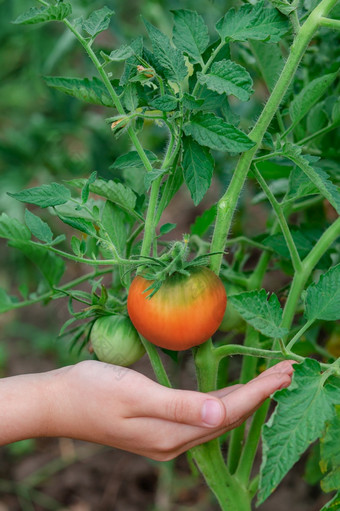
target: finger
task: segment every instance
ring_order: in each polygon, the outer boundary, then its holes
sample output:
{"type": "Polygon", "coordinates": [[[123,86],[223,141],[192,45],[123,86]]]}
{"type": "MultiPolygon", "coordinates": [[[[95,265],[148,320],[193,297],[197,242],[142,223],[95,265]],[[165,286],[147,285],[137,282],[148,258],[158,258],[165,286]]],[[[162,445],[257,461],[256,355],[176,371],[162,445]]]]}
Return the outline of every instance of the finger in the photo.
{"type": "Polygon", "coordinates": [[[134,405],[133,417],[153,417],[177,423],[215,428],[224,423],[225,417],[225,408],[221,400],[213,395],[194,391],[170,389],[154,383],[152,391],[144,389],[140,396],[139,404],[134,405]]]}
{"type": "Polygon", "coordinates": [[[233,392],[244,385],[240,384],[234,384],[234,385],[213,391],[209,392],[209,395],[212,395],[221,399],[223,397],[224,397],[233,392]]]}
{"type": "Polygon", "coordinates": [[[222,399],[226,408],[226,425],[229,427],[240,421],[244,420],[250,415],[272,394],[277,390],[286,387],[291,383],[291,375],[286,373],[273,372],[261,377],[256,378],[222,399]]]}
{"type": "Polygon", "coordinates": [[[294,370],[293,366],[296,362],[297,361],[289,360],[285,360],[283,361],[278,363],[262,372],[258,377],[259,378],[265,376],[267,376],[274,373],[286,373],[290,375],[292,375],[294,370]]]}

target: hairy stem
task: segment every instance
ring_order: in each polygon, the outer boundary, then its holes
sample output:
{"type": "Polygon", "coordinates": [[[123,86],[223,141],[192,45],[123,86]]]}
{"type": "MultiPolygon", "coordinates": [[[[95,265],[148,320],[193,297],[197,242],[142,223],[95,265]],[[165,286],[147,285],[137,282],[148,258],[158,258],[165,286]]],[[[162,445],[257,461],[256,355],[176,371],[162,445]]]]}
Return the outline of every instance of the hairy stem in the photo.
{"type": "MultiPolygon", "coordinates": [[[[254,147],[244,153],[240,158],[228,188],[219,201],[217,207],[217,215],[211,248],[211,252],[223,252],[225,247],[225,242],[229,233],[233,216],[239,196],[246,178],[252,161],[262,141],[263,137],[275,114],[295,74],[297,68],[314,33],[317,29],[320,23],[320,18],[328,13],[337,2],[337,0],[322,0],[320,4],[314,9],[300,29],[292,45],[290,54],[278,80],[259,118],[249,136],[255,143],[254,147]]],[[[211,267],[218,275],[222,260],[222,255],[215,255],[211,257],[211,267]]]]}
{"type": "MultiPolygon", "coordinates": [[[[68,20],[64,19],[64,23],[75,36],[88,54],[102,79],[119,114],[124,116],[126,113],[118,96],[113,87],[107,74],[93,50],[86,40],[68,20]]],[[[152,171],[152,165],[149,160],[133,128],[130,126],[127,131],[127,132],[139,155],[147,171],[152,171]]]]}

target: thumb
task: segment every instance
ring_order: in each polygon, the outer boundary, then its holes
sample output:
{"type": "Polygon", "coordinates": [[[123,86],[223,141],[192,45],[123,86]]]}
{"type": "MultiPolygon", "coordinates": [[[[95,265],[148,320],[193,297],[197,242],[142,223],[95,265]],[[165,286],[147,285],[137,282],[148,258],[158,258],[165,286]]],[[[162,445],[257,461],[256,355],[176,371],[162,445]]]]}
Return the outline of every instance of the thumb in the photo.
{"type": "Polygon", "coordinates": [[[185,391],[173,389],[164,389],[163,398],[158,401],[158,409],[157,416],[173,422],[182,423],[195,426],[215,428],[221,426],[225,419],[225,407],[221,400],[213,396],[198,392],[190,391],[185,391]]]}

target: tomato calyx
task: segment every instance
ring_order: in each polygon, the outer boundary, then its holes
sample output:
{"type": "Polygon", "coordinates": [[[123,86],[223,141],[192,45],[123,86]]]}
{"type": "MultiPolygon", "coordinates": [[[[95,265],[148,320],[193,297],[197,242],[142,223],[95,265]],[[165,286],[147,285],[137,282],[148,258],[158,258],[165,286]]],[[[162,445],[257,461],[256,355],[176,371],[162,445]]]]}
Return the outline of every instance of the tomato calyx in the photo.
{"type": "Polygon", "coordinates": [[[190,277],[190,270],[195,267],[203,267],[209,265],[209,257],[217,253],[209,253],[198,256],[190,260],[187,259],[189,254],[189,236],[185,235],[182,242],[175,242],[168,251],[164,253],[157,259],[150,256],[141,256],[141,259],[147,260],[147,265],[145,261],[136,264],[138,274],[142,275],[144,279],[152,281],[149,287],[144,290],[145,293],[149,293],[147,297],[149,300],[158,291],[166,279],[175,273],[181,274],[190,277]]]}

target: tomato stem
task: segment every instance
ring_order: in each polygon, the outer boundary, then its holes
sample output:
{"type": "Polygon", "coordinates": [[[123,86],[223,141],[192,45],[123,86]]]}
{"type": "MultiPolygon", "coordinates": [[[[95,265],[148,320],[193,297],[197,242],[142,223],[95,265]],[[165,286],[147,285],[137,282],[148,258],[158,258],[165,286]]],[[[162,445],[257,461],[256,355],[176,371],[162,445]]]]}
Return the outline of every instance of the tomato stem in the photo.
{"type": "Polygon", "coordinates": [[[151,364],[158,382],[159,383],[164,386],[171,388],[172,386],[158,353],[156,346],[148,341],[142,336],[140,335],[141,340],[149,357],[151,364]]]}
{"type": "MultiPolygon", "coordinates": [[[[259,118],[249,136],[255,143],[254,147],[245,152],[240,158],[230,183],[226,191],[217,204],[217,215],[211,247],[211,252],[224,251],[225,243],[229,233],[233,217],[237,204],[239,196],[244,184],[251,164],[254,157],[261,144],[263,137],[271,122],[295,74],[297,68],[307,48],[310,41],[320,24],[320,19],[330,11],[338,1],[336,0],[322,0],[310,14],[303,25],[298,32],[291,47],[291,51],[280,76],[259,118]]],[[[211,260],[211,268],[215,273],[219,273],[222,260],[222,255],[215,255],[211,260]]]]}

